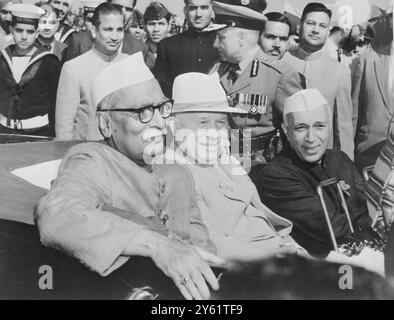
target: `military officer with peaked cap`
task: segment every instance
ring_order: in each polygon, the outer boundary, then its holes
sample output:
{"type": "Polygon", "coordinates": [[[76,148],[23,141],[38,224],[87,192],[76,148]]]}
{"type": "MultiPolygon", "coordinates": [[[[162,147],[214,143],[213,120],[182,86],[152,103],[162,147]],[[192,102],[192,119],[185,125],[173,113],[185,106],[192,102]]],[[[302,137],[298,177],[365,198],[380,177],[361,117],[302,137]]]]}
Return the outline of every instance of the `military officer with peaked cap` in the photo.
{"type": "MultiPolygon", "coordinates": [[[[233,104],[243,108],[248,111],[247,115],[234,115],[232,119],[235,127],[242,129],[251,129],[251,144],[252,158],[264,163],[272,158],[276,152],[273,147],[277,141],[279,147],[279,131],[281,119],[280,115],[286,98],[303,89],[304,78],[283,61],[274,61],[264,53],[258,45],[259,34],[267,20],[262,13],[266,6],[266,2],[259,0],[223,0],[213,2],[216,15],[216,24],[227,26],[217,32],[217,38],[214,46],[218,49],[222,60],[214,66],[211,72],[218,72],[223,86],[233,104]]],[[[246,154],[249,148],[244,145],[243,150],[246,154]]],[[[245,137],[247,131],[243,130],[245,137]]]]}

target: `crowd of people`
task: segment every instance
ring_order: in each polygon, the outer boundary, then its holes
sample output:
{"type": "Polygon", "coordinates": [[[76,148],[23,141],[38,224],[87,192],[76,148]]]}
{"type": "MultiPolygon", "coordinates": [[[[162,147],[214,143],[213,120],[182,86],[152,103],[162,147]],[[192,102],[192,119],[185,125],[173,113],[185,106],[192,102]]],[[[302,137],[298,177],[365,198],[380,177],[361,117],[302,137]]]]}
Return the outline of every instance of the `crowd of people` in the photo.
{"type": "Polygon", "coordinates": [[[136,0],[83,1],[83,13],[71,19],[71,0],[52,0],[34,5],[17,3],[1,2],[0,65],[0,133],[54,137],[58,142],[75,140],[77,144],[67,151],[51,188],[38,205],[35,216],[42,243],[71,255],[104,277],[119,268],[131,257],[137,255],[150,257],[163,272],[172,279],[186,299],[207,299],[221,286],[211,268],[225,268],[228,262],[254,263],[281,256],[293,257],[294,261],[320,260],[358,266],[381,275],[391,275],[382,251],[389,234],[375,226],[368,212],[362,169],[375,163],[391,129],[394,107],[394,58],[392,8],[373,21],[345,26],[333,20],[332,12],[324,3],[312,2],[306,5],[296,27],[285,12],[266,12],[266,0],[184,0],[185,25],[174,24],[174,17],[162,3],[152,1],[143,13],[135,10],[136,0]]]}

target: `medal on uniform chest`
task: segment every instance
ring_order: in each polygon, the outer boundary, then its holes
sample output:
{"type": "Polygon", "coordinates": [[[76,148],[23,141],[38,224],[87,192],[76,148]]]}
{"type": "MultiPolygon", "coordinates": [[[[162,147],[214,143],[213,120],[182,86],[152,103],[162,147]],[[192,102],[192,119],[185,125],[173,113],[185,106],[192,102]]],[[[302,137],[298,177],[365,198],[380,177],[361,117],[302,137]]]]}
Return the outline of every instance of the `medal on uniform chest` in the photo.
{"type": "Polygon", "coordinates": [[[241,93],[237,93],[235,99],[235,100],[239,105],[240,108],[247,111],[251,116],[255,116],[259,114],[262,115],[266,114],[267,111],[268,97],[264,95],[256,94],[241,93]]]}

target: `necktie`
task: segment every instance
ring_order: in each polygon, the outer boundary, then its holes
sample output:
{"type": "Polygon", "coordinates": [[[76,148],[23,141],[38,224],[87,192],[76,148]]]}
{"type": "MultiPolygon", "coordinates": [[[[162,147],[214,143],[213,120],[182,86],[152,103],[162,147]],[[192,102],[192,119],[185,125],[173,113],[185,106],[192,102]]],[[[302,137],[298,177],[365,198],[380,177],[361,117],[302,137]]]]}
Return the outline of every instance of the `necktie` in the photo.
{"type": "Polygon", "coordinates": [[[337,59],[340,64],[342,60],[341,54],[342,56],[342,49],[337,49],[337,59]]]}
{"type": "Polygon", "coordinates": [[[241,71],[239,64],[233,64],[230,69],[229,74],[229,78],[232,82],[233,85],[237,79],[240,75],[241,71]]]}

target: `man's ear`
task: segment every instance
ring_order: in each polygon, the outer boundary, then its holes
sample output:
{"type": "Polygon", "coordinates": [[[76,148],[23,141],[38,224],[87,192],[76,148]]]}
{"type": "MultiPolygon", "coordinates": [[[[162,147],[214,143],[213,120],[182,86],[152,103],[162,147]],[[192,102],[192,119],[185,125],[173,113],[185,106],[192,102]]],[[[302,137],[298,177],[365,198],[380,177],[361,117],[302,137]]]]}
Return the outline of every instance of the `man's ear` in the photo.
{"type": "Polygon", "coordinates": [[[288,140],[288,129],[286,125],[284,125],[286,124],[282,122],[281,126],[283,131],[285,134],[288,140]]]}
{"type": "Polygon", "coordinates": [[[99,112],[97,116],[97,118],[99,129],[101,133],[104,137],[105,139],[109,139],[111,137],[113,132],[112,127],[112,121],[108,112],[99,112]]]}
{"type": "Polygon", "coordinates": [[[92,27],[90,31],[93,39],[95,39],[97,35],[98,30],[97,29],[93,24],[92,27]]]}

